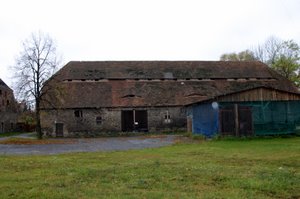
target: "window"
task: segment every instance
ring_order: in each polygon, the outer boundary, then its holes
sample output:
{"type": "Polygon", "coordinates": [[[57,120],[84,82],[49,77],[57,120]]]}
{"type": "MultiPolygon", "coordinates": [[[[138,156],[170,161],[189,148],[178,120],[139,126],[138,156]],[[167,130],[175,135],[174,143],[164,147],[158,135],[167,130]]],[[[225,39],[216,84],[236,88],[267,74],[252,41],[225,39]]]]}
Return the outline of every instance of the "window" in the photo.
{"type": "Polygon", "coordinates": [[[81,110],[75,110],[74,112],[74,116],[77,118],[82,118],[83,116],[83,114],[81,110]]]}
{"type": "Polygon", "coordinates": [[[168,110],[164,116],[164,122],[167,123],[171,123],[171,120],[170,115],[168,110]]]}
{"type": "Polygon", "coordinates": [[[2,90],[0,90],[0,95],[2,95],[2,90]]]}
{"type": "Polygon", "coordinates": [[[99,116],[97,117],[96,118],[96,124],[100,125],[102,122],[102,118],[103,117],[99,116]]]}
{"type": "Polygon", "coordinates": [[[7,101],[7,105],[11,104],[10,103],[8,99],[7,101]]]}

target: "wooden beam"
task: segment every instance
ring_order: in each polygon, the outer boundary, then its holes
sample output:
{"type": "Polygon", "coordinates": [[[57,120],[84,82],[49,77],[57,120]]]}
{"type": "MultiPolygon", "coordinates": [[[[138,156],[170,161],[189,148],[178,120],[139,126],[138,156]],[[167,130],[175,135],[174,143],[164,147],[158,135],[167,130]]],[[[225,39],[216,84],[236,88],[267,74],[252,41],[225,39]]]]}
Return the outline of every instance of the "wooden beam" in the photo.
{"type": "Polygon", "coordinates": [[[234,104],[234,112],[235,118],[234,116],[235,120],[235,135],[238,136],[239,136],[239,119],[238,108],[238,104],[234,104]]]}

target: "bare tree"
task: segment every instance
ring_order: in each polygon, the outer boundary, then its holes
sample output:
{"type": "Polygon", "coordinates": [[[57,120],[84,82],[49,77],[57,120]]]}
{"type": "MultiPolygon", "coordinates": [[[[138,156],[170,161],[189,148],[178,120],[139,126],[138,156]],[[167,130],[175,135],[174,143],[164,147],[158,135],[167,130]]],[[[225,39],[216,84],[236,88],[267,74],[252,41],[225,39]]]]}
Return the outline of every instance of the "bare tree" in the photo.
{"type": "Polygon", "coordinates": [[[265,63],[270,67],[274,69],[279,73],[293,82],[298,86],[300,86],[300,72],[299,74],[300,66],[300,47],[295,41],[291,40],[282,40],[275,37],[269,37],[266,42],[260,45],[253,49],[254,55],[257,59],[265,63]]]}
{"type": "Polygon", "coordinates": [[[255,58],[265,63],[271,67],[275,62],[275,60],[278,56],[279,55],[282,48],[282,45],[283,41],[277,37],[271,36],[262,44],[260,44],[256,47],[254,47],[252,51],[253,51],[255,58]]]}
{"type": "Polygon", "coordinates": [[[18,96],[24,98],[28,102],[35,105],[36,132],[39,139],[43,138],[42,137],[42,133],[40,117],[40,112],[41,98],[50,89],[42,89],[48,79],[53,75],[56,70],[58,66],[58,58],[55,44],[48,34],[45,34],[41,32],[36,33],[32,33],[28,39],[23,42],[23,48],[20,53],[16,60],[16,63],[13,69],[15,73],[16,87],[18,96]]]}

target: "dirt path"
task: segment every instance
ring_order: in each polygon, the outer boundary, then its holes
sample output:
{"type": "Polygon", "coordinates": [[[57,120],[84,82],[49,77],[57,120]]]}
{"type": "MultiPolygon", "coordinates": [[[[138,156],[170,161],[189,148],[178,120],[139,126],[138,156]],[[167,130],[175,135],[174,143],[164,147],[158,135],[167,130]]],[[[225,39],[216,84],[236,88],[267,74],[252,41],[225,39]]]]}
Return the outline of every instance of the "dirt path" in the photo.
{"type": "Polygon", "coordinates": [[[147,136],[125,137],[101,138],[90,138],[68,139],[70,138],[62,139],[55,139],[55,140],[63,142],[65,141],[65,143],[55,144],[23,144],[19,145],[11,144],[0,144],[0,155],[11,154],[18,154],[22,155],[29,154],[27,155],[36,154],[55,154],[75,152],[84,152],[107,151],[115,151],[135,149],[154,148],[173,144],[178,136],[172,135],[167,135],[165,136],[147,136]]]}

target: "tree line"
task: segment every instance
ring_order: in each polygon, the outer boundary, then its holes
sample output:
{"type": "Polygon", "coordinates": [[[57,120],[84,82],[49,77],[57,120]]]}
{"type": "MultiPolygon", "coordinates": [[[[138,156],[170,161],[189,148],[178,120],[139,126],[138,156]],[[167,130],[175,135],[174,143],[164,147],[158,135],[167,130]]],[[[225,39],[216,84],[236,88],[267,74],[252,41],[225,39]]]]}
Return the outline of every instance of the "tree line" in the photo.
{"type": "Polygon", "coordinates": [[[292,40],[284,40],[274,37],[270,37],[262,44],[260,44],[255,47],[236,53],[235,52],[231,53],[226,53],[221,55],[220,58],[221,61],[260,61],[266,64],[285,77],[293,82],[299,87],[300,85],[300,49],[299,44],[292,40]]]}

